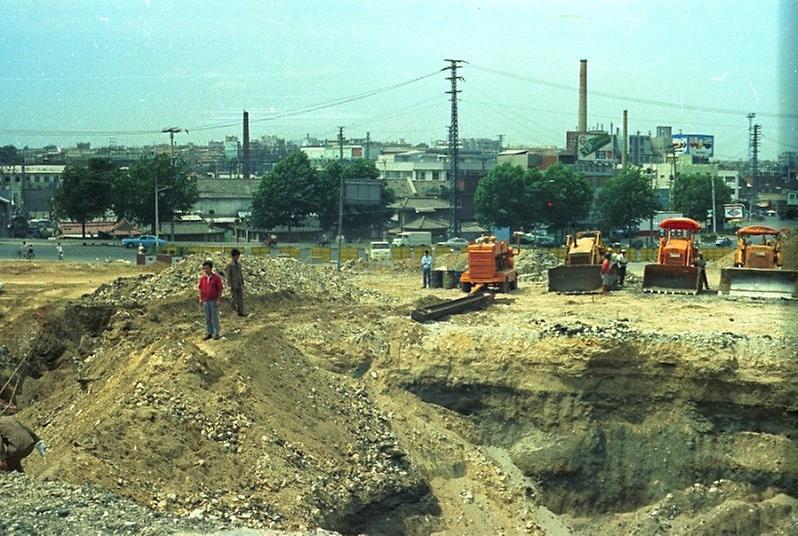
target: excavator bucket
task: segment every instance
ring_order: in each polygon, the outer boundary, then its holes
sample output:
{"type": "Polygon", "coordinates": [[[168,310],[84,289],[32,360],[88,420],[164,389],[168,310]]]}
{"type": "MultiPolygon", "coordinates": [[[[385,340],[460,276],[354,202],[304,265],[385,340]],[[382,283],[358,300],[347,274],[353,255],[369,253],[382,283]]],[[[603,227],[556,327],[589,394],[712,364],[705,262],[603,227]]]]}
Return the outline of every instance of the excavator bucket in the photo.
{"type": "Polygon", "coordinates": [[[698,294],[700,282],[700,271],[698,268],[689,266],[672,266],[656,264],[645,265],[643,283],[643,291],[651,293],[684,294],[698,294]]]}
{"type": "Polygon", "coordinates": [[[579,294],[597,292],[601,290],[602,286],[600,265],[587,265],[562,265],[548,269],[548,291],[569,294],[579,294]]]}
{"type": "Polygon", "coordinates": [[[723,268],[721,272],[720,292],[730,296],[740,296],[760,298],[774,298],[793,299],[798,298],[798,271],[771,269],[741,268],[723,268]]]}

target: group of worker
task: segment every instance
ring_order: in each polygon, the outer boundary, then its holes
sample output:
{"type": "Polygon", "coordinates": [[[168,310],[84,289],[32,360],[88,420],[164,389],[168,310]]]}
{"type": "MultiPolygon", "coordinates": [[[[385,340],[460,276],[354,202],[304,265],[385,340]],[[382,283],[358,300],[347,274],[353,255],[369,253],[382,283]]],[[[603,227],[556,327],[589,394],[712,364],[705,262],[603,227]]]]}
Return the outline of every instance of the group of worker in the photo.
{"type": "Polygon", "coordinates": [[[616,253],[611,248],[604,256],[601,266],[602,293],[605,293],[612,289],[619,288],[623,288],[626,275],[628,260],[626,257],[626,249],[621,249],[616,253]]]}

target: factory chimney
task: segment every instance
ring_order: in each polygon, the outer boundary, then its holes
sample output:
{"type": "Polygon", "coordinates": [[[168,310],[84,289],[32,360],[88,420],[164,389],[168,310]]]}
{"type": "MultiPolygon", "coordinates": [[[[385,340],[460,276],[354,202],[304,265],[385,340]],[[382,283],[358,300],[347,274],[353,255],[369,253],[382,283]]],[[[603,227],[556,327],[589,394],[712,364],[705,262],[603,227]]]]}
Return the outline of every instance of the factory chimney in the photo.
{"type": "Polygon", "coordinates": [[[244,179],[250,179],[250,147],[249,124],[249,116],[247,111],[243,111],[243,150],[242,154],[243,166],[243,175],[244,179]]]}
{"type": "Polygon", "coordinates": [[[622,158],[621,162],[623,167],[627,166],[628,158],[628,111],[624,109],[623,114],[623,129],[622,152],[622,158]]]}
{"type": "Polygon", "coordinates": [[[578,132],[583,133],[587,131],[587,60],[583,58],[580,62],[579,87],[579,97],[578,120],[578,132]]]}

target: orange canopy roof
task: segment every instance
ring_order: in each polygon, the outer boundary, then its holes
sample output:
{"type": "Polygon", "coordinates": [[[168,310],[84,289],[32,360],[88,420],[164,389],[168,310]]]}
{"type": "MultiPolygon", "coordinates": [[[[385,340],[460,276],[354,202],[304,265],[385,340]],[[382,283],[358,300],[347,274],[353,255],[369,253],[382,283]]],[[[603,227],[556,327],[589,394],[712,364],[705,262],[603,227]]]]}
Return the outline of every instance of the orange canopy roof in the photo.
{"type": "Polygon", "coordinates": [[[691,218],[681,217],[675,217],[673,218],[668,218],[662,221],[659,226],[664,229],[686,230],[696,232],[701,230],[701,224],[691,218]]]}
{"type": "Polygon", "coordinates": [[[780,231],[770,227],[758,225],[749,226],[742,228],[737,231],[737,236],[764,235],[776,235],[780,234],[780,231]]]}

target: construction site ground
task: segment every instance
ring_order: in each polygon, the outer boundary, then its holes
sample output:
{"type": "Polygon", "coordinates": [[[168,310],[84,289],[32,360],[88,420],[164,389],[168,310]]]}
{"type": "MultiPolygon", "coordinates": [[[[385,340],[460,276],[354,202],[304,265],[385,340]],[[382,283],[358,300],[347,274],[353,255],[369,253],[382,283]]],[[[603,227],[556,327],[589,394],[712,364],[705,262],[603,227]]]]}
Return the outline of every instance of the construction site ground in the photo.
{"type": "MultiPolygon", "coordinates": [[[[463,295],[457,290],[424,290],[415,263],[348,263],[340,273],[331,267],[306,265],[290,259],[244,259],[249,317],[238,317],[223,303],[222,340],[203,341],[202,313],[194,290],[202,258],[190,257],[174,267],[149,269],[118,263],[2,262],[0,381],[8,385],[0,396],[18,405],[17,416],[48,442],[48,456],[25,459],[28,478],[0,483],[12,491],[30,480],[30,491],[11,493],[0,508],[0,533],[59,533],[59,522],[78,535],[89,500],[78,494],[73,506],[47,506],[58,493],[34,484],[91,486],[136,503],[148,513],[125,522],[126,509],[108,532],[137,534],[154,518],[163,532],[233,528],[305,531],[320,528],[343,534],[401,535],[630,534],[796,534],[798,525],[798,303],[728,298],[712,294],[695,296],[642,294],[640,284],[643,264],[632,264],[627,288],[604,295],[569,296],[546,293],[544,261],[523,272],[519,290],[500,296],[486,309],[420,325],[409,318],[414,308],[463,295]],[[174,516],[178,521],[168,526],[159,516],[174,516]]],[[[708,269],[711,285],[719,279],[719,262],[708,269]]]]}

